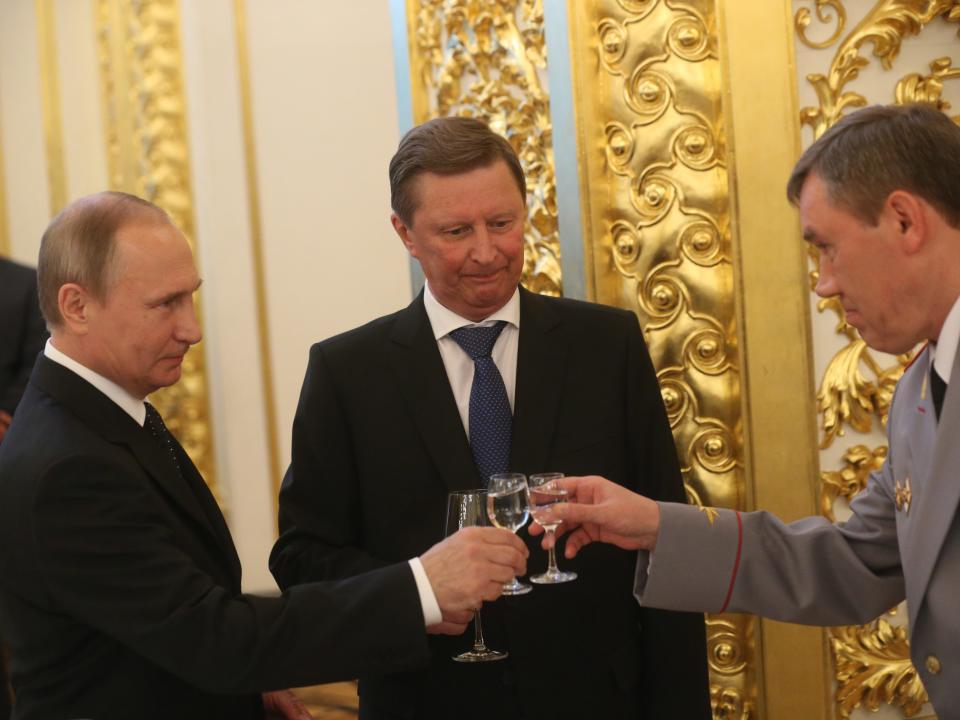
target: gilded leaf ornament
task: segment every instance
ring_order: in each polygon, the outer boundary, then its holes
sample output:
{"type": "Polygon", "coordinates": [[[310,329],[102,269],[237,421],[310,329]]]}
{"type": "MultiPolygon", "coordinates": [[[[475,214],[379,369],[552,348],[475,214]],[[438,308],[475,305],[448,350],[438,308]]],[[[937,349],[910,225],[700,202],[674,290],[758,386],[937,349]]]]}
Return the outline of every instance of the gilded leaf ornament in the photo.
{"type": "Polygon", "coordinates": [[[849,109],[867,105],[866,97],[858,93],[845,90],[846,86],[858,77],[861,70],[869,64],[869,60],[861,55],[862,46],[869,42],[873,47],[873,55],[879,59],[884,69],[890,70],[905,37],[918,34],[934,18],[941,16],[952,22],[960,21],[957,0],[881,0],[874,7],[840,44],[827,74],[810,74],[807,78],[815,90],[819,103],[818,107],[808,107],[801,110],[801,123],[809,125],[814,129],[814,137],[818,138],[849,109]]]}
{"type": "Polygon", "coordinates": [[[832,522],[836,521],[834,506],[840,497],[849,502],[866,487],[869,476],[872,472],[879,471],[887,457],[887,446],[879,446],[872,450],[861,443],[846,450],[843,456],[844,466],[840,471],[821,471],[821,485],[820,489],[821,513],[832,522]]]}
{"type": "Polygon", "coordinates": [[[882,617],[867,625],[832,629],[831,644],[835,659],[838,685],[836,695],[838,712],[841,718],[849,718],[853,708],[862,707],[875,711],[883,704],[891,704],[900,708],[906,717],[914,717],[929,699],[921,681],[909,658],[909,647],[906,629],[892,624],[882,617]]]}

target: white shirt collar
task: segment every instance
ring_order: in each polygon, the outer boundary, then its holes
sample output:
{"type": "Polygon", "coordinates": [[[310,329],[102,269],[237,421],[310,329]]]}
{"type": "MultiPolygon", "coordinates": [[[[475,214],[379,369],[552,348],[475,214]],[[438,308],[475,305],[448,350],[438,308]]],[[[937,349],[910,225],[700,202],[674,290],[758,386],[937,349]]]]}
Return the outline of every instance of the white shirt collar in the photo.
{"type": "Polygon", "coordinates": [[[145,421],[146,409],[143,399],[138,399],[117,384],[88,368],[60,351],[52,344],[52,340],[48,339],[44,349],[44,355],[49,359],[75,373],[105,395],[135,420],[142,427],[145,421]]]}
{"type": "Polygon", "coordinates": [[[441,304],[432,293],[427,282],[424,287],[424,304],[427,315],[432,327],[434,335],[437,340],[449,334],[452,330],[469,325],[480,325],[491,324],[496,321],[505,321],[519,329],[520,315],[520,308],[519,289],[517,289],[505,305],[482,321],[477,322],[464,318],[441,304]]]}

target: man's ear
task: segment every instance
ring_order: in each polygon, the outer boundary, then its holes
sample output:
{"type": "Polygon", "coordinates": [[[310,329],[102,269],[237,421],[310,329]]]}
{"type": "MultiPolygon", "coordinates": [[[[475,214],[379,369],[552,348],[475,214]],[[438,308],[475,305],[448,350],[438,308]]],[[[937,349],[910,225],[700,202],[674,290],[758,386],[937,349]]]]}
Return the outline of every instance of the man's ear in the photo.
{"type": "Polygon", "coordinates": [[[417,258],[418,256],[415,244],[411,239],[409,235],[409,227],[396,213],[392,213],[390,217],[391,223],[395,231],[400,238],[404,246],[412,257],[417,258]]]}
{"type": "Polygon", "coordinates": [[[927,204],[916,195],[902,190],[894,190],[887,198],[882,211],[888,221],[894,224],[905,252],[909,254],[916,252],[922,248],[927,239],[928,221],[926,214],[927,204]]]}
{"type": "Polygon", "coordinates": [[[59,288],[58,295],[58,307],[64,324],[74,335],[85,335],[88,331],[92,299],[88,292],[81,286],[75,283],[66,283],[59,288]]]}

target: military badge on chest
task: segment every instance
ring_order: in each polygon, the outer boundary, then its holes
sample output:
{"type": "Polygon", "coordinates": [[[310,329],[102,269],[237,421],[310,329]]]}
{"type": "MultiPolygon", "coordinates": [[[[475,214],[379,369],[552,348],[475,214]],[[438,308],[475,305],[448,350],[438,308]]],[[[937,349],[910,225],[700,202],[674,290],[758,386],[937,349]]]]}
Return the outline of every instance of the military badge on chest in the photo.
{"type": "Polygon", "coordinates": [[[898,478],[895,482],[895,503],[898,512],[903,512],[908,515],[909,513],[912,496],[910,477],[906,476],[902,484],[898,478]]]}

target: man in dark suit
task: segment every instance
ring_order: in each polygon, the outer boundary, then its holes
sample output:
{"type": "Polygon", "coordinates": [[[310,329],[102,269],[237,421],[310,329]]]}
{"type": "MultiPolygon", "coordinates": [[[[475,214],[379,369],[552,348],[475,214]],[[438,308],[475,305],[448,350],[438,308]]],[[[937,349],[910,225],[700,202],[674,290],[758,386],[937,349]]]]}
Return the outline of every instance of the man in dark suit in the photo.
{"type": "Polygon", "coordinates": [[[499,594],[499,583],[524,566],[525,547],[509,533],[487,528],[457,535],[415,557],[339,583],[308,584],[274,598],[240,594],[240,565],[225,521],[197,470],[144,397],[179,380],[183,355],[201,338],[192,298],[200,283],[188,243],[162,210],[136,197],[106,192],[75,202],[54,219],[44,235],[39,260],[40,304],[53,334],[38,361],[0,453],[0,616],[11,646],[16,719],[88,717],[97,720],[140,718],[260,718],[266,705],[291,718],[305,716],[285,692],[261,691],[415,667],[428,657],[424,627],[444,614],[462,613],[499,594]]]}
{"type": "MultiPolygon", "coordinates": [[[[38,304],[36,272],[30,268],[0,257],[0,444],[2,442],[27,383],[33,364],[45,341],[47,334],[38,304]]],[[[6,666],[6,653],[5,646],[0,633],[0,720],[9,718],[11,709],[6,666]]]]}
{"type": "Polygon", "coordinates": [[[0,443],[6,433],[17,405],[26,387],[30,372],[47,336],[46,329],[38,306],[36,272],[32,269],[0,257],[0,443]]]}
{"type": "MultiPolygon", "coordinates": [[[[351,577],[416,553],[441,537],[447,491],[482,486],[491,472],[604,472],[627,487],[682,502],[684,495],[673,443],[658,385],[635,315],[623,310],[535,295],[518,288],[523,262],[526,181],[512,146],[477,120],[445,117],[414,129],[404,137],[390,167],[394,228],[427,277],[426,289],[404,310],[313,346],[294,426],[292,461],[281,490],[280,535],[270,566],[282,588],[313,580],[351,577]],[[488,347],[479,350],[472,338],[486,336],[488,347]]],[[[575,582],[539,586],[528,595],[505,597],[482,610],[487,645],[510,654],[503,662],[463,665],[450,659],[469,645],[465,638],[431,637],[432,666],[428,672],[366,673],[360,679],[360,715],[363,720],[394,718],[709,718],[703,617],[639,609],[630,597],[636,554],[601,546],[566,566],[580,575],[575,582]]],[[[535,567],[546,567],[546,556],[531,543],[535,567]]]]}

